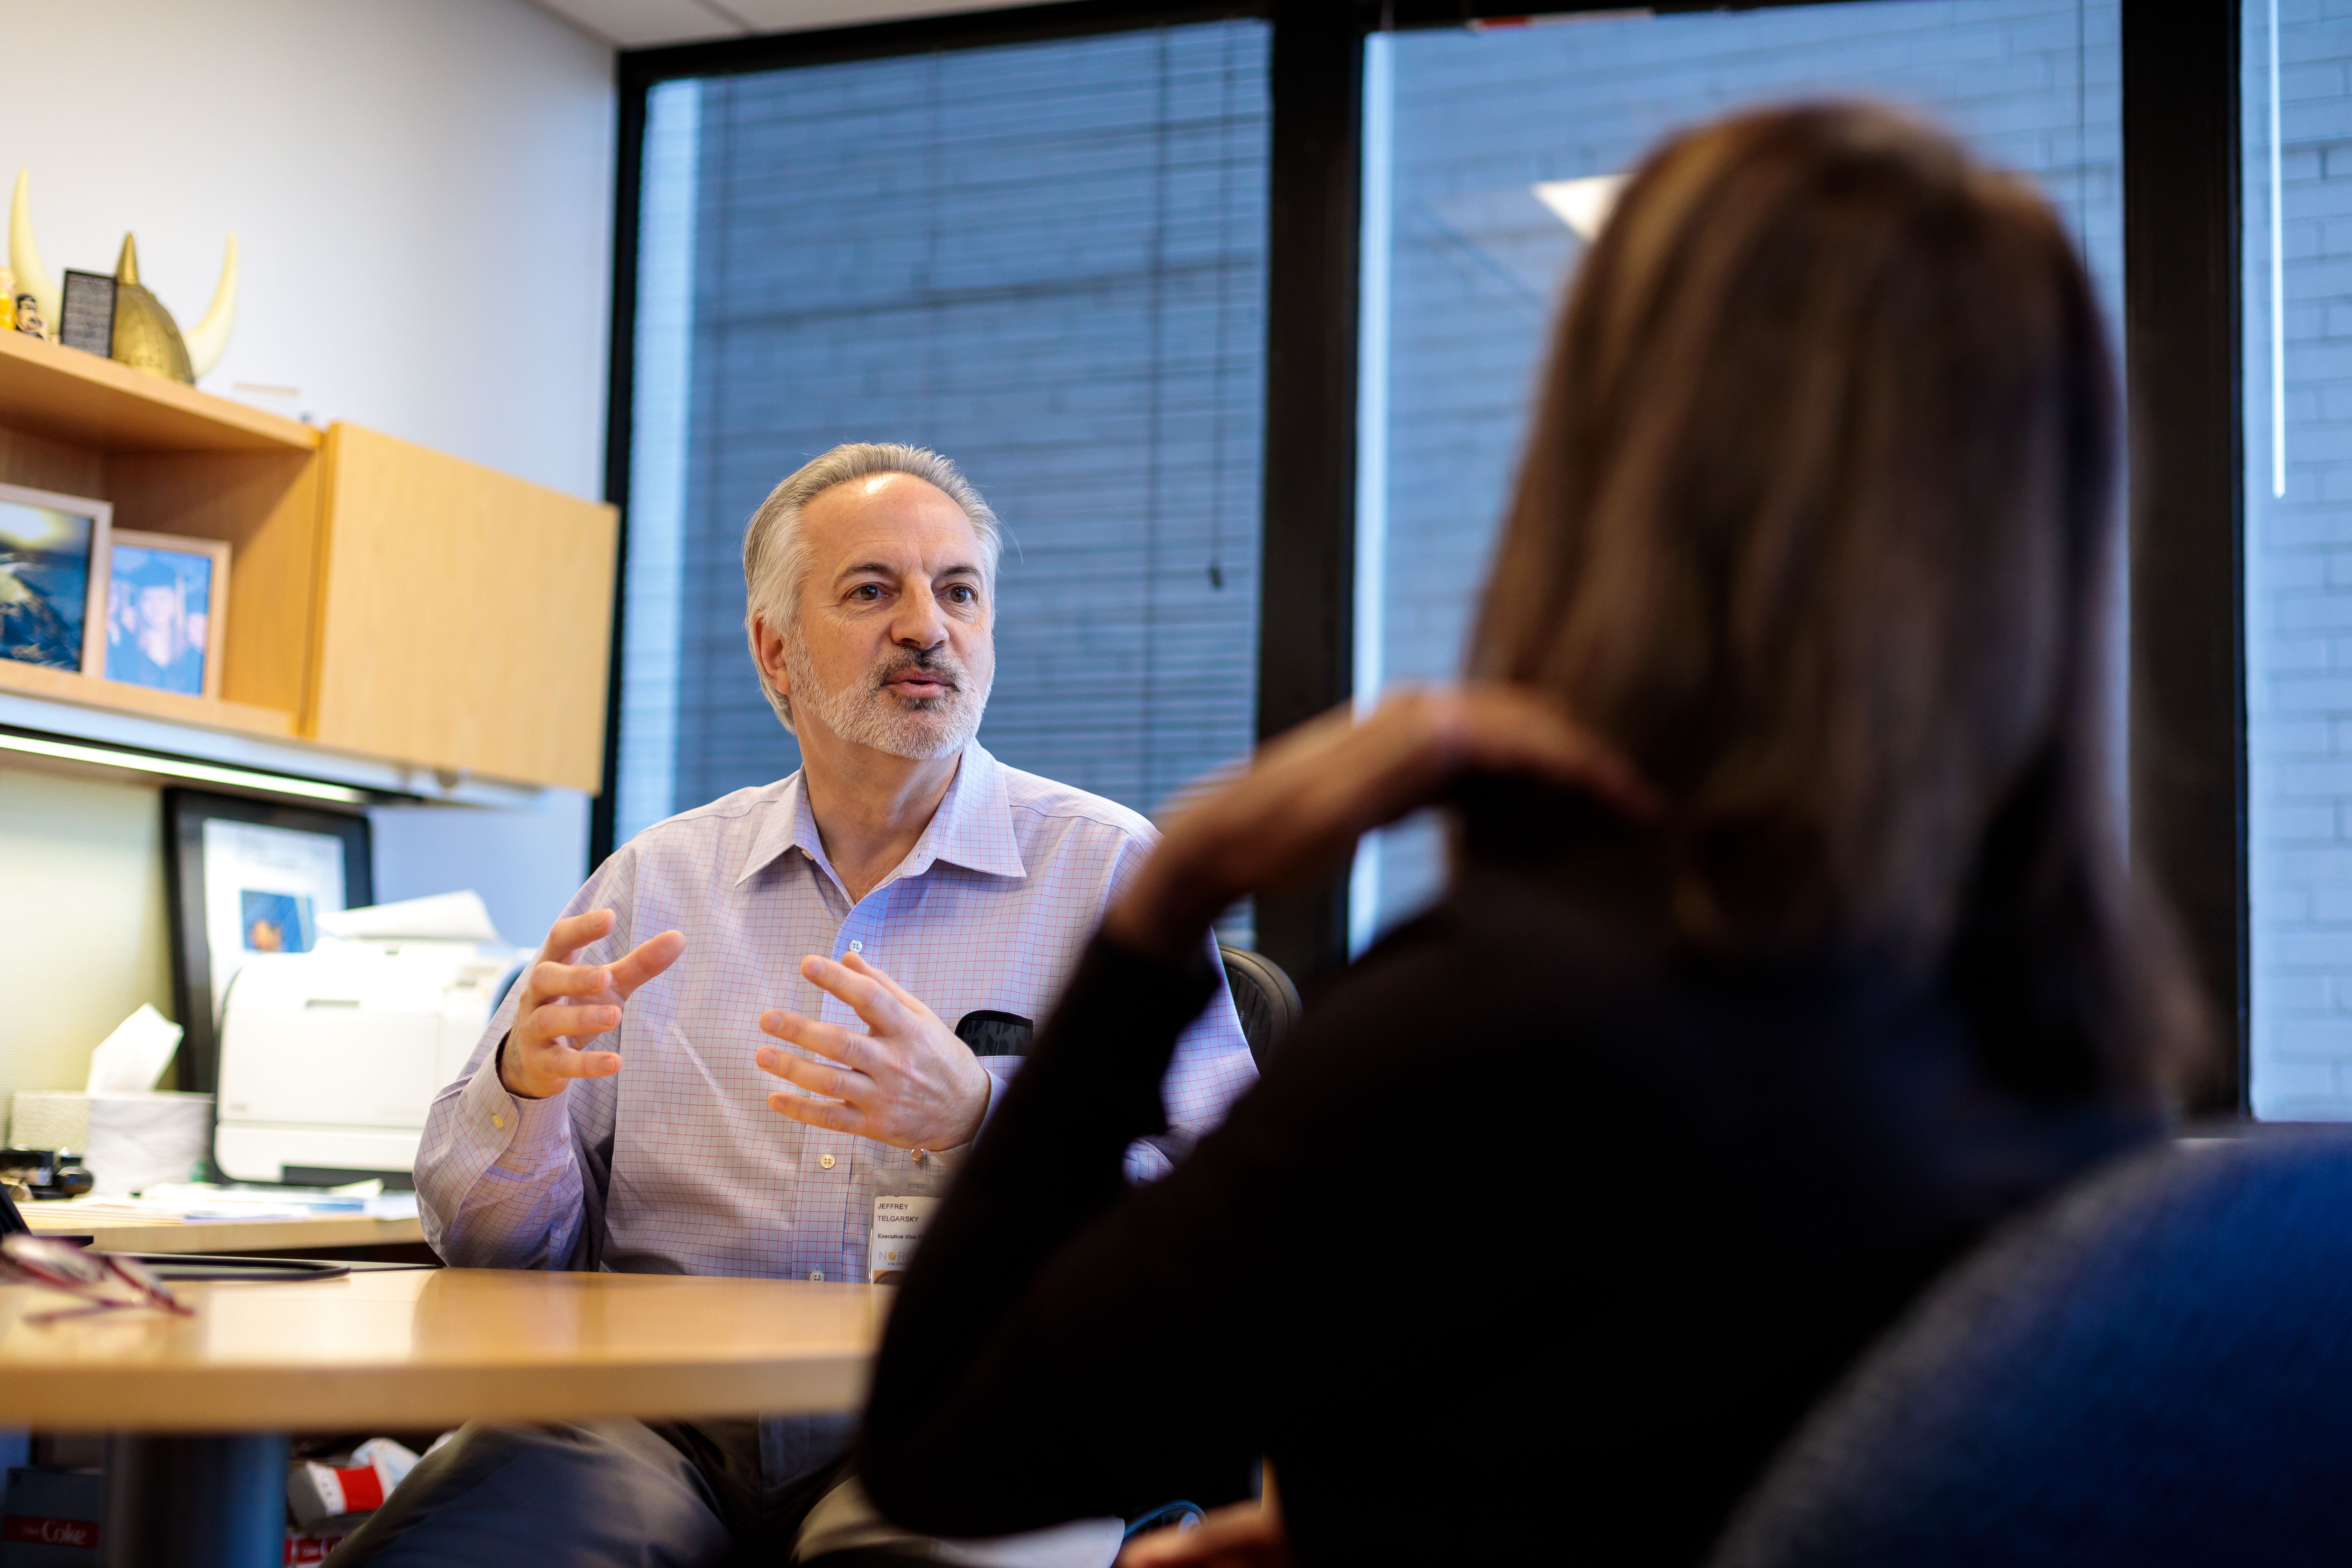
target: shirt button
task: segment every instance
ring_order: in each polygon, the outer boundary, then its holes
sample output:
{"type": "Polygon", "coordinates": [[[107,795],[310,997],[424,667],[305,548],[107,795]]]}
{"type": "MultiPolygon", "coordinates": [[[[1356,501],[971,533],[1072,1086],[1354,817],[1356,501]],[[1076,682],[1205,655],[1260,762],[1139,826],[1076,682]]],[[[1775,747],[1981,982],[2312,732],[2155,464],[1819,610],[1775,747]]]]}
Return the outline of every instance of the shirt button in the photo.
{"type": "Polygon", "coordinates": [[[499,1114],[494,1114],[491,1120],[494,1129],[502,1130],[505,1125],[505,1120],[503,1116],[499,1114]]]}
{"type": "Polygon", "coordinates": [[[820,1158],[819,1163],[822,1168],[828,1170],[835,1168],[836,1162],[835,1156],[831,1153],[824,1153],[820,1158]]]}
{"type": "Polygon", "coordinates": [[[807,1278],[810,1282],[824,1282],[825,1276],[823,1269],[813,1269],[808,1272],[807,1278]]]}
{"type": "Polygon", "coordinates": [[[853,939],[848,945],[849,951],[854,953],[862,953],[863,948],[862,941],[853,939]]]}

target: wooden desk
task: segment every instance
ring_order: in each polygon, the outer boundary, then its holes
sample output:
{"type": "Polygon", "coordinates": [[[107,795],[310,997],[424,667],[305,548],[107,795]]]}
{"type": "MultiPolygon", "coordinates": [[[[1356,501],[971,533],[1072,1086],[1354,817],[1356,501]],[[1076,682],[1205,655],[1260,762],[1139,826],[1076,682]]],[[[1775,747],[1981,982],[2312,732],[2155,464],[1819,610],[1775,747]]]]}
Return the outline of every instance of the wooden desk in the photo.
{"type": "Polygon", "coordinates": [[[326,1249],[361,1249],[422,1245],[425,1236],[417,1219],[378,1219],[346,1214],[273,1220],[207,1221],[151,1220],[93,1213],[80,1201],[29,1202],[19,1208],[34,1233],[50,1236],[89,1236],[93,1249],[120,1252],[226,1254],[326,1249]]]}
{"type": "Polygon", "coordinates": [[[866,1286],[630,1275],[441,1269],[377,1272],[304,1283],[192,1283],[180,1290],[194,1318],[138,1310],[32,1325],[26,1315],[74,1304],[72,1299],[23,1286],[0,1287],[0,1426],[109,1431],[104,1562],[254,1568],[278,1561],[288,1429],[426,1428],[477,1418],[504,1421],[731,1416],[855,1409],[892,1291],[866,1286]]]}

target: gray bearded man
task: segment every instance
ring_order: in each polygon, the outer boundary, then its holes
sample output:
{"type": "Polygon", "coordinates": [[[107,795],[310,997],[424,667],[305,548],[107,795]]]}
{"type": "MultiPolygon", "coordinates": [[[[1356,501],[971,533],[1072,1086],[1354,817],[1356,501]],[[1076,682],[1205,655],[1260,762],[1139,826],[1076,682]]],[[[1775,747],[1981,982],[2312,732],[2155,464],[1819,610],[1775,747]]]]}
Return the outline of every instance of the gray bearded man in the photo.
{"type": "MultiPolygon", "coordinates": [[[[451,1266],[763,1277],[864,1286],[913,1244],[894,1229],[878,1250],[877,1194],[948,1179],[986,1121],[1103,914],[1138,870],[1156,836],[1127,807],[1001,764],[974,739],[992,681],[997,518],[945,458],[910,447],[854,445],[826,452],[777,486],[745,531],[746,633],[763,693],[802,747],[802,770],[655,825],[621,847],[576,896],[457,1079],[436,1098],[416,1163],[416,1187],[429,1240],[451,1266]]],[[[838,1553],[997,1562],[1009,1544],[920,1542],[876,1517],[851,1471],[847,1417],[771,1418],[514,1428],[470,1425],[426,1460],[331,1563],[693,1566],[744,1558],[814,1563],[838,1553]]],[[[1162,1175],[1255,1079],[1232,1001],[1222,994],[1183,1037],[1161,1086],[1165,1129],[1128,1147],[1131,1180],[1162,1175]]],[[[1121,1521],[1084,1521],[1019,1543],[1020,1562],[1103,1568],[1118,1546],[1121,1521]]]]}

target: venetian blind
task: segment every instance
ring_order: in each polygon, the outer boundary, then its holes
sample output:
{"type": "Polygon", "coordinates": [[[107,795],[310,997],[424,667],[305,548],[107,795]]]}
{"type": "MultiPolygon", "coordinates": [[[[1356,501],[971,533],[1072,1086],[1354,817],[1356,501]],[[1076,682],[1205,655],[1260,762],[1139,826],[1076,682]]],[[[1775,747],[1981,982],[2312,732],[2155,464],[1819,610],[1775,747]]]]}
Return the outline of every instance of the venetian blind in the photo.
{"type": "Polygon", "coordinates": [[[1268,145],[1267,27],[1237,21],[667,83],[649,101],[642,199],[635,399],[617,830],[623,837],[663,816],[790,772],[798,752],[761,699],[741,632],[740,530],[767,489],[806,459],[844,440],[913,441],[953,457],[993,504],[1008,531],[999,593],[998,676],[982,738],[1004,761],[1150,811],[1179,785],[1249,747],[1255,718],[1268,145]]]}

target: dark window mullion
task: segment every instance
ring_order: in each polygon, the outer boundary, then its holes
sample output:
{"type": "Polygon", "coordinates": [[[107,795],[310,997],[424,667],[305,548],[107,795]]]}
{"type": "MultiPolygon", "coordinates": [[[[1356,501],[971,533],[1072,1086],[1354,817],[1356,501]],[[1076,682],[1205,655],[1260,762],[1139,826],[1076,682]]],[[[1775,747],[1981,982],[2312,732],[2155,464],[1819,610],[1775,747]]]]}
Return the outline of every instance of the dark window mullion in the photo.
{"type": "Polygon", "coordinates": [[[2169,895],[2223,1030],[2226,1059],[2198,1110],[2236,1114],[2246,1108],[2249,993],[2242,447],[2240,342],[2239,9],[2227,0],[2182,0],[2171,5],[2125,5],[2122,13],[2126,356],[2131,390],[2130,651],[2130,783],[2133,866],[2169,895]]]}
{"type": "MultiPolygon", "coordinates": [[[[1263,563],[1257,731],[1263,741],[1320,713],[1351,696],[1355,520],[1357,309],[1361,30],[1348,7],[1318,0],[1286,0],[1275,7],[1271,80],[1273,112],[1268,264],[1263,563]]],[[[1303,984],[1339,968],[1347,959],[1347,880],[1344,869],[1316,886],[1258,900],[1255,944],[1303,984]]]]}

